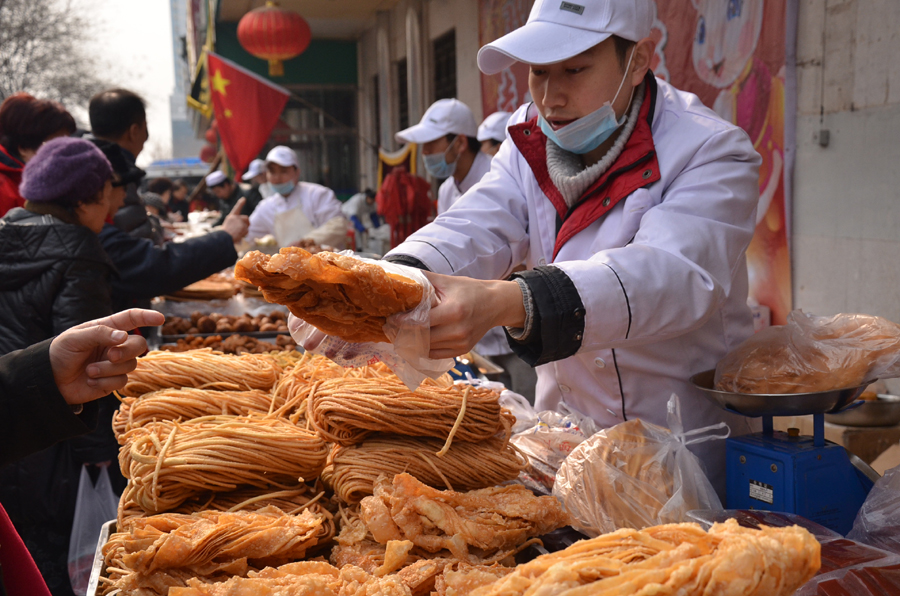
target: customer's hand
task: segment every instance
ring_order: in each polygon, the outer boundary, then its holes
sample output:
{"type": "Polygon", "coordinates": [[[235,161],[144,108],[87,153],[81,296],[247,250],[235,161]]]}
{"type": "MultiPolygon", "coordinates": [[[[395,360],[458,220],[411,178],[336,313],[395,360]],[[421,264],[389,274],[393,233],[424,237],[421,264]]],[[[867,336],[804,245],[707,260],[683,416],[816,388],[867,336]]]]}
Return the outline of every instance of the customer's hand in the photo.
{"type": "Polygon", "coordinates": [[[224,220],[222,225],[222,229],[232,236],[235,243],[240,242],[247,234],[249,230],[249,216],[240,215],[247,200],[242,197],[236,203],[234,207],[224,220]]]}
{"type": "Polygon", "coordinates": [[[87,322],[67,330],[52,340],[49,351],[51,366],[56,384],[67,403],[74,405],[97,399],[123,387],[127,381],[127,374],[135,369],[137,357],[147,351],[146,339],[137,335],[128,335],[126,332],[136,328],[161,325],[166,319],[160,312],[132,308],[105,318],[87,322]]]}

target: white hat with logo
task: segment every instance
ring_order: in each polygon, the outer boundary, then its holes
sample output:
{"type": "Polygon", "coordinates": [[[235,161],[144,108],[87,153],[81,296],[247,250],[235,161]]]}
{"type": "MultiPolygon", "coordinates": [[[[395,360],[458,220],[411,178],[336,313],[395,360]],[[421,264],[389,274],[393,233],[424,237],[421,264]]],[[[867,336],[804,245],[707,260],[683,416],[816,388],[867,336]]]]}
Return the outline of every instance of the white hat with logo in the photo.
{"type": "Polygon", "coordinates": [[[261,159],[255,159],[251,161],[251,162],[246,173],[243,174],[241,178],[245,181],[248,181],[261,174],[266,173],[266,162],[261,159]]]}
{"type": "Polygon", "coordinates": [[[395,134],[395,138],[398,143],[428,143],[449,134],[475,137],[477,133],[477,126],[471,109],[465,104],[457,99],[442,99],[433,103],[426,111],[419,123],[395,134]]]}
{"type": "Polygon", "coordinates": [[[205,182],[207,187],[211,188],[222,184],[228,180],[228,177],[221,171],[217,170],[210,173],[205,177],[205,182]]]}
{"type": "Polygon", "coordinates": [[[653,0],[578,0],[574,2],[557,0],[536,0],[525,25],[482,47],[478,52],[477,61],[480,70],[489,75],[498,73],[518,62],[529,64],[551,64],[563,61],[579,54],[615,35],[630,41],[638,41],[650,35],[654,15],[653,0]]]}
{"type": "Polygon", "coordinates": [[[299,168],[299,162],[295,152],[287,146],[277,146],[270,150],[266,157],[266,163],[275,163],[284,167],[291,167],[291,166],[299,168]]]}
{"type": "Polygon", "coordinates": [[[499,111],[488,115],[477,129],[477,141],[495,140],[500,142],[505,141],[508,122],[511,116],[511,112],[499,111]]]}

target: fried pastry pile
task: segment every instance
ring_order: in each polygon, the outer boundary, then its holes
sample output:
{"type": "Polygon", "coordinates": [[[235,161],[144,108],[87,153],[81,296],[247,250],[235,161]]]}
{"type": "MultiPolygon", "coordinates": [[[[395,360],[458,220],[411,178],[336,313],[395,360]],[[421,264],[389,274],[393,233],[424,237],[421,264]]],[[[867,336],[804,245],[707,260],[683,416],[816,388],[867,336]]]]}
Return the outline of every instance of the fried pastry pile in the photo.
{"type": "Polygon", "coordinates": [[[493,583],[471,590],[471,596],[509,596],[529,594],[551,594],[555,596],[590,594],[594,596],[670,594],[721,596],[788,596],[814,576],[820,565],[820,545],[810,533],[800,527],[748,529],[740,527],[736,520],[729,520],[705,532],[696,524],[670,524],[640,530],[624,529],[592,539],[578,542],[564,550],[543,556],[519,566],[511,573],[493,583]]]}
{"type": "Polygon", "coordinates": [[[271,257],[255,250],[244,256],[235,266],[235,277],[259,287],[267,301],[285,305],[293,314],[326,333],[354,343],[389,341],[382,330],[389,315],[412,310],[422,299],[425,290],[419,283],[399,275],[389,273],[379,266],[351,257],[329,252],[322,252],[314,255],[301,248],[287,247],[271,257]]]}

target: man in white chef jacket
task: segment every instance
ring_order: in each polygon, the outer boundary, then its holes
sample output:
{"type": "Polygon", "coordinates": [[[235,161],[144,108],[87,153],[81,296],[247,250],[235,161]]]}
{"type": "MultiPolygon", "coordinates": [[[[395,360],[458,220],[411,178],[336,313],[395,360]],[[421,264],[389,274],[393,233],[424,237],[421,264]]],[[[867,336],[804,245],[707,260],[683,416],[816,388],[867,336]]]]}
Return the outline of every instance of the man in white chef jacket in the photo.
{"type": "Polygon", "coordinates": [[[254,240],[266,235],[274,235],[280,246],[285,246],[301,242],[311,242],[319,245],[343,249],[346,243],[348,224],[341,211],[341,205],[332,190],[317,184],[299,181],[299,164],[295,152],[287,146],[275,146],[266,157],[267,180],[275,194],[261,201],[250,217],[248,240],[254,240]]]}
{"type": "Polygon", "coordinates": [[[507,124],[512,114],[504,111],[497,111],[486,117],[478,127],[476,138],[481,144],[481,151],[493,157],[499,150],[500,146],[506,137],[506,132],[507,124]]]}
{"type": "Polygon", "coordinates": [[[490,170],[490,157],[479,152],[480,145],[476,138],[477,128],[471,109],[458,99],[441,99],[432,104],[426,111],[419,123],[395,134],[398,143],[415,143],[420,145],[425,169],[432,177],[444,181],[439,188],[437,208],[438,215],[447,211],[455,202],[490,170]]]}
{"type": "MultiPolygon", "coordinates": [[[[490,172],[445,213],[388,254],[388,259],[428,269],[441,301],[431,311],[431,358],[462,354],[493,326],[505,325],[512,349],[538,369],[537,408],[551,410],[563,402],[607,427],[636,418],[666,426],[666,403],[673,392],[680,396],[686,430],[727,422],[735,435],[759,428],[752,420],[723,411],[705,399],[689,382],[690,375],[714,367],[719,359],[752,333],[745,252],[753,234],[758,200],[758,157],[747,134],[702,105],[698,98],[654,77],[649,68],[656,44],[650,37],[653,0],[537,0],[525,25],[480,49],[478,68],[491,75],[519,61],[530,65],[529,85],[533,102],[517,109],[490,172]],[[528,270],[509,275],[524,259],[528,270]]],[[[724,495],[725,441],[711,441],[690,447],[702,458],[720,496],[724,495]]]]}

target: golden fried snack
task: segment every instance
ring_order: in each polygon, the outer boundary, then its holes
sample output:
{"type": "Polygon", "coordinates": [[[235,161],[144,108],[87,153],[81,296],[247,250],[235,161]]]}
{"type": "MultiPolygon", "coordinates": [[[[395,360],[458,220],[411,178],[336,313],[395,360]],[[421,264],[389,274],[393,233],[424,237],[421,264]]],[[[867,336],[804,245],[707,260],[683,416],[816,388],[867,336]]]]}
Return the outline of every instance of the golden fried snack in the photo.
{"type": "Polygon", "coordinates": [[[399,437],[378,435],[358,445],[347,447],[335,446],[329,455],[321,480],[335,491],[337,497],[345,503],[357,503],[365,497],[372,494],[376,480],[382,474],[392,477],[396,474],[407,472],[427,485],[455,490],[467,490],[490,487],[516,478],[524,465],[524,460],[514,447],[503,439],[495,437],[476,443],[455,442],[443,457],[434,455],[444,442],[438,439],[399,437]]]}
{"type": "MultiPolygon", "coordinates": [[[[576,446],[560,468],[557,482],[566,488],[565,505],[581,527],[586,526],[597,533],[628,527],[638,529],[660,524],[660,512],[673,495],[675,481],[666,456],[670,452],[664,448],[669,430],[635,419],[604,430],[576,446]]],[[[699,508],[699,504],[686,503],[686,510],[699,508]]]]}
{"type": "Polygon", "coordinates": [[[446,441],[478,442],[503,432],[508,437],[515,418],[508,410],[500,406],[498,393],[489,389],[466,384],[441,386],[430,380],[412,392],[397,376],[378,378],[328,379],[315,383],[310,389],[308,405],[308,418],[313,427],[327,440],[344,446],[360,443],[373,433],[382,432],[408,436],[424,436],[438,438],[446,441]]]}
{"type": "Polygon", "coordinates": [[[244,256],[235,266],[235,277],[259,287],[267,301],[285,305],[293,314],[328,334],[356,343],[389,341],[382,329],[390,315],[411,310],[421,302],[425,290],[419,283],[399,275],[389,273],[379,266],[351,257],[329,252],[322,252],[314,255],[301,248],[287,247],[271,257],[255,250],[244,256]]]}
{"type": "Polygon", "coordinates": [[[241,356],[228,355],[207,349],[178,353],[153,351],[138,359],[136,369],[128,375],[128,381],[121,393],[124,397],[134,397],[157,390],[173,388],[201,388],[243,390],[271,390],[283,371],[275,359],[267,355],[246,354],[241,356]]]}
{"type": "Polygon", "coordinates": [[[459,561],[481,563],[484,556],[515,548],[531,539],[568,524],[568,518],[555,496],[536,497],[522,485],[512,485],[483,489],[462,493],[432,489],[406,473],[395,475],[392,481],[385,477],[379,478],[373,497],[367,497],[360,503],[360,518],[376,542],[386,544],[392,540],[407,540],[432,554],[447,550],[459,561]],[[469,548],[478,549],[479,558],[470,561],[469,548]]]}
{"type": "Polygon", "coordinates": [[[154,422],[128,432],[120,437],[119,463],[123,474],[133,485],[133,501],[147,513],[158,513],[171,510],[190,498],[209,492],[232,492],[242,485],[260,488],[297,489],[303,478],[315,479],[324,467],[327,454],[325,442],[313,432],[300,428],[283,418],[251,416],[206,416],[181,423],[168,421],[154,422]]]}
{"type": "Polygon", "coordinates": [[[830,317],[808,315],[795,311],[790,314],[786,325],[767,328],[752,336],[719,362],[716,369],[715,386],[720,390],[739,393],[762,394],[786,394],[820,392],[859,386],[874,379],[873,368],[900,358],[900,326],[880,317],[857,314],[843,314],[830,317]]]}
{"type": "Polygon", "coordinates": [[[480,587],[492,584],[501,578],[511,573],[514,569],[495,564],[489,565],[475,565],[459,562],[452,565],[445,566],[443,572],[436,579],[433,592],[434,596],[465,596],[480,587]]]}
{"type": "Polygon", "coordinates": [[[721,524],[716,524],[706,533],[697,524],[675,524],[652,527],[640,531],[624,529],[589,540],[580,541],[561,551],[543,556],[519,566],[510,574],[470,592],[471,596],[510,596],[534,594],[611,596],[665,594],[724,596],[788,596],[814,576],[820,566],[820,545],[810,533],[800,527],[748,529],[740,527],[734,519],[721,524]]]}

